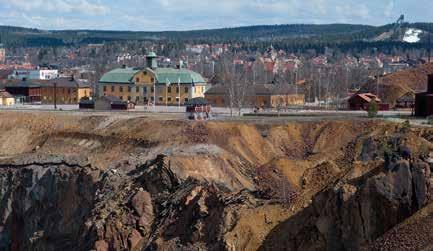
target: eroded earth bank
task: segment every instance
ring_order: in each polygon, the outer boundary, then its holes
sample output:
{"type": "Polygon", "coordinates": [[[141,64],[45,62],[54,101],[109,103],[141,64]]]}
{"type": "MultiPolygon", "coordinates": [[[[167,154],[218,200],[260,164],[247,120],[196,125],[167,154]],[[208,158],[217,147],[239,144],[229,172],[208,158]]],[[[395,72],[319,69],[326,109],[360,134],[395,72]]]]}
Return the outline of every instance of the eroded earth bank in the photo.
{"type": "Polygon", "coordinates": [[[0,250],[248,250],[298,250],[423,249],[433,242],[432,172],[433,130],[368,120],[320,122],[291,122],[274,124],[233,122],[191,122],[103,116],[85,116],[42,113],[38,114],[5,112],[0,114],[0,250]]]}

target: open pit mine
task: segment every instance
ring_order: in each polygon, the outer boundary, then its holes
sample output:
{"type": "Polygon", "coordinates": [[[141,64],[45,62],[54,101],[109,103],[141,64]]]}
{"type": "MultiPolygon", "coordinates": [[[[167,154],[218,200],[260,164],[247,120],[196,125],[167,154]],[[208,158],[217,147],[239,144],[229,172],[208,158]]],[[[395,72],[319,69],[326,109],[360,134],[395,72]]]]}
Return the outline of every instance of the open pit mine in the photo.
{"type": "Polygon", "coordinates": [[[433,248],[433,185],[433,129],[368,119],[334,121],[284,122],[225,121],[193,122],[176,119],[156,119],[151,117],[53,113],[0,112],[0,250],[12,251],[29,250],[243,250],[377,250],[426,249],[433,248]]]}

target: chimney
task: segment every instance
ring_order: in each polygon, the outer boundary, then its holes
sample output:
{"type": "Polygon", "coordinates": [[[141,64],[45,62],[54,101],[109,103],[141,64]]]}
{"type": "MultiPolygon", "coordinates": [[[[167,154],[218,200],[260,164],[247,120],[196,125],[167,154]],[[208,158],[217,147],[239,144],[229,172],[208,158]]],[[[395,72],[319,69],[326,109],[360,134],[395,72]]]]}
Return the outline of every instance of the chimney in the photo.
{"type": "Polygon", "coordinates": [[[430,94],[433,94],[433,74],[429,74],[431,75],[428,75],[428,88],[427,92],[430,94]]]}

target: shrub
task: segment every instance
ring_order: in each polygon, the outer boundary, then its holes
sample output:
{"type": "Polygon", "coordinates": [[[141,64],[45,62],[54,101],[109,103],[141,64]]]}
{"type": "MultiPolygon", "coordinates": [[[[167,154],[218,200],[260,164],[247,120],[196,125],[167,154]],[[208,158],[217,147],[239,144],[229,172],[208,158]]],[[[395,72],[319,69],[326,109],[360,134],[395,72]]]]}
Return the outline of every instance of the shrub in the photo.
{"type": "Polygon", "coordinates": [[[368,106],[368,116],[371,118],[376,117],[378,114],[378,107],[377,102],[373,100],[368,106]]]}
{"type": "Polygon", "coordinates": [[[407,120],[406,121],[402,123],[402,125],[401,132],[405,133],[409,132],[409,131],[411,127],[410,122],[411,121],[407,120]]]}

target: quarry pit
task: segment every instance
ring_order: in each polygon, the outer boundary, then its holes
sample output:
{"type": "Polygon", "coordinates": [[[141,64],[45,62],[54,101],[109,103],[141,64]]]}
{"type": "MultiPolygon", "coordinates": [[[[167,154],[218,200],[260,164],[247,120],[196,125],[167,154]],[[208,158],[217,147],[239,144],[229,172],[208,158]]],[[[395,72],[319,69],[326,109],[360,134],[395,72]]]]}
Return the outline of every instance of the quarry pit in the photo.
{"type": "Polygon", "coordinates": [[[76,114],[41,112],[11,112],[0,112],[0,250],[289,250],[335,250],[390,249],[403,246],[412,249],[426,248],[433,240],[433,230],[420,223],[433,220],[432,197],[433,129],[368,119],[307,120],[297,121],[281,120],[273,121],[187,121],[176,117],[138,116],[121,116],[106,114],[76,114]]]}

